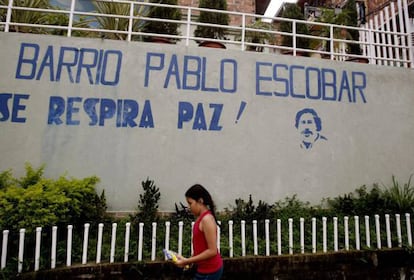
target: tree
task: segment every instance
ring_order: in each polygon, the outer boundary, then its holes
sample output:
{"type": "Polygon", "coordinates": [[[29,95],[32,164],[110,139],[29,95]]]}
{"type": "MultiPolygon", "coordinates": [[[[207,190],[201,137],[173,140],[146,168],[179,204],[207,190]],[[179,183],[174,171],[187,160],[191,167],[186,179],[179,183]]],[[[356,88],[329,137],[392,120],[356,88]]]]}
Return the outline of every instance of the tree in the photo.
{"type": "MultiPolygon", "coordinates": [[[[147,33],[167,34],[172,35],[179,35],[179,22],[168,22],[164,21],[150,21],[144,26],[143,31],[147,33]]],[[[150,9],[148,16],[152,18],[161,19],[173,20],[177,21],[181,20],[181,11],[177,8],[168,7],[152,6],[150,9]]],[[[175,0],[152,0],[151,3],[155,3],[173,5],[177,5],[179,1],[175,0]]]]}
{"type": "MultiPolygon", "coordinates": [[[[355,0],[351,0],[347,1],[343,9],[343,13],[344,11],[348,16],[348,20],[346,23],[347,26],[351,26],[356,27],[358,26],[358,15],[356,7],[356,3],[355,0]]],[[[351,43],[349,44],[348,45],[349,49],[348,53],[360,55],[362,53],[361,50],[360,45],[356,43],[351,43]]],[[[359,41],[359,31],[357,30],[351,29],[353,30],[348,30],[350,36],[353,41],[359,41]]]]}
{"type": "MultiPolygon", "coordinates": [[[[307,25],[303,23],[297,23],[296,26],[296,47],[303,49],[308,49],[310,44],[309,38],[299,37],[298,35],[309,35],[309,30],[307,25]]],[[[283,8],[281,16],[285,18],[300,20],[304,20],[304,16],[302,12],[300,7],[296,4],[286,3],[283,8]]],[[[288,21],[284,21],[280,23],[280,31],[288,33],[292,33],[293,29],[293,23],[288,21]]],[[[293,35],[287,36],[289,35],[282,35],[282,45],[284,46],[293,47],[293,35]]]]}
{"type": "MultiPolygon", "coordinates": [[[[224,13],[200,11],[200,15],[198,21],[201,23],[208,23],[220,25],[224,27],[220,27],[204,26],[198,25],[194,33],[195,37],[218,39],[225,39],[226,30],[224,26],[229,24],[229,15],[224,13]]],[[[227,0],[200,0],[199,4],[199,8],[203,8],[221,10],[227,10],[227,0]]]]}
{"type": "MultiPolygon", "coordinates": [[[[130,15],[130,4],[126,3],[122,3],[102,2],[94,1],[94,5],[98,13],[108,15],[115,15],[123,17],[105,16],[95,16],[97,22],[99,26],[99,28],[109,30],[120,31],[124,32],[106,32],[102,37],[109,39],[126,40],[128,36],[127,32],[129,28],[129,18],[124,17],[130,15]]],[[[135,5],[134,17],[140,17],[147,16],[150,10],[148,7],[141,5],[135,5]]],[[[146,23],[144,20],[140,20],[134,19],[132,26],[132,32],[140,32],[144,27],[146,23]]]]}

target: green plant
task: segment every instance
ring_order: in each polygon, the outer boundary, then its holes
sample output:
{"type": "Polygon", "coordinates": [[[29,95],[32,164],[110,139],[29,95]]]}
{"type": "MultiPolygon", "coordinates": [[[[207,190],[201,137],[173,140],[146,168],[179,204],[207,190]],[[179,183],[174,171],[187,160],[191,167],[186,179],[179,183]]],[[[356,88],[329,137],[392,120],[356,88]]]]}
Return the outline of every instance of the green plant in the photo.
{"type": "Polygon", "coordinates": [[[138,206],[137,207],[138,212],[133,218],[135,223],[144,222],[144,224],[149,224],[158,221],[158,216],[157,214],[159,205],[158,205],[161,195],[158,187],[156,186],[154,181],[147,178],[146,180],[141,182],[141,184],[143,191],[139,196],[138,206]]]}
{"type": "MultiPolygon", "coordinates": [[[[323,40],[317,39],[311,40],[310,44],[312,49],[321,49],[325,51],[330,52],[332,47],[339,48],[339,42],[335,42],[333,46],[330,45],[331,27],[327,26],[314,25],[312,29],[312,35],[327,38],[323,40]]],[[[321,15],[317,18],[317,22],[339,25],[346,25],[350,20],[350,14],[348,10],[332,9],[325,8],[321,10],[321,15]]],[[[334,27],[332,35],[334,39],[352,39],[350,33],[346,29],[342,28],[334,27]]]]}
{"type": "MultiPolygon", "coordinates": [[[[179,35],[179,22],[166,22],[165,19],[177,21],[181,20],[181,11],[177,8],[169,7],[151,6],[149,12],[148,17],[152,18],[163,19],[160,21],[148,21],[147,23],[143,28],[143,32],[150,33],[164,34],[175,35],[179,35]]],[[[173,5],[177,5],[178,1],[176,0],[152,0],[151,3],[155,3],[173,5]]],[[[177,39],[169,39],[172,40],[179,40],[177,39]]]]}
{"type": "Polygon", "coordinates": [[[392,183],[391,187],[385,189],[384,193],[383,193],[385,201],[387,208],[393,212],[400,213],[410,213],[414,212],[414,186],[411,185],[412,174],[409,178],[407,182],[402,185],[398,182],[394,175],[392,177],[392,183]]]}
{"type": "MultiPolygon", "coordinates": [[[[124,31],[122,32],[106,32],[102,37],[109,39],[126,40],[128,35],[127,33],[129,26],[129,22],[130,8],[131,4],[127,3],[120,3],[99,1],[93,1],[94,5],[99,14],[103,14],[102,16],[100,15],[95,16],[98,26],[102,29],[117,31],[124,31]],[[113,16],[106,16],[111,15],[113,16]]],[[[136,4],[135,8],[133,13],[134,17],[143,17],[147,16],[150,11],[148,7],[141,5],[136,4]]],[[[132,32],[141,32],[144,27],[146,23],[144,20],[134,19],[132,25],[132,32]]],[[[134,36],[135,39],[139,39],[141,37],[134,36]]],[[[145,0],[141,2],[148,2],[145,0]]]]}
{"type": "MultiPolygon", "coordinates": [[[[303,37],[301,35],[310,35],[309,30],[307,25],[303,23],[296,23],[296,48],[305,49],[309,49],[310,42],[309,38],[303,37]]],[[[283,7],[282,14],[281,12],[281,17],[298,20],[304,20],[304,16],[300,8],[297,4],[287,3],[283,7]]],[[[287,33],[293,33],[293,23],[289,21],[282,21],[280,24],[280,31],[287,33]]],[[[282,46],[293,47],[293,43],[294,39],[293,34],[289,35],[282,35],[282,46]]]]}
{"type": "MultiPolygon", "coordinates": [[[[262,52],[264,48],[253,44],[259,44],[272,43],[274,39],[273,34],[268,32],[272,30],[272,24],[260,20],[256,20],[252,23],[246,25],[245,38],[245,42],[252,43],[252,45],[247,45],[247,50],[259,52],[262,52]]],[[[234,39],[241,40],[241,33],[234,39]]]]}
{"type": "MultiPolygon", "coordinates": [[[[12,12],[12,21],[14,22],[32,24],[47,24],[49,14],[44,12],[13,9],[12,12]]],[[[14,6],[31,8],[44,9],[50,8],[49,1],[47,0],[22,0],[18,1],[14,1],[14,6]]],[[[41,33],[41,28],[37,27],[13,25],[9,27],[11,31],[29,33],[41,33]]],[[[9,0],[0,0],[0,5],[8,6],[9,0]]],[[[2,9],[1,13],[5,14],[7,10],[6,9],[2,9]]]]}
{"type": "Polygon", "coordinates": [[[0,190],[0,228],[18,231],[21,228],[26,228],[28,232],[33,231],[35,227],[40,227],[61,224],[81,224],[87,221],[101,219],[105,216],[106,208],[106,202],[104,192],[99,197],[96,193],[95,187],[99,180],[96,176],[80,179],[69,179],[63,176],[56,180],[48,179],[43,177],[44,170],[44,166],[34,169],[30,164],[26,164],[26,174],[20,178],[13,178],[10,171],[2,172],[0,177],[8,179],[2,180],[4,184],[0,190]]]}
{"type": "MultiPolygon", "coordinates": [[[[343,13],[344,11],[348,16],[348,20],[345,25],[350,26],[357,27],[358,25],[358,15],[356,7],[356,1],[354,0],[348,0],[345,5],[343,9],[343,13]]],[[[349,43],[348,46],[349,50],[348,51],[349,54],[354,54],[359,55],[362,53],[361,50],[360,45],[356,43],[349,43]]],[[[350,29],[348,31],[352,40],[355,41],[359,41],[359,32],[358,30],[350,29]]]]}
{"type": "Polygon", "coordinates": [[[354,215],[377,214],[383,214],[387,212],[384,198],[378,184],[374,183],[369,190],[365,185],[357,189],[353,192],[336,197],[331,199],[327,199],[328,208],[330,208],[332,212],[338,215],[354,215]]]}
{"type": "MultiPolygon", "coordinates": [[[[199,11],[200,13],[198,21],[201,23],[208,23],[212,24],[221,25],[220,27],[212,26],[206,26],[198,25],[194,32],[195,37],[218,39],[225,39],[226,31],[224,26],[229,24],[229,18],[228,14],[216,12],[199,11]]],[[[203,8],[221,10],[227,10],[227,0],[199,0],[199,8],[203,8]]]]}

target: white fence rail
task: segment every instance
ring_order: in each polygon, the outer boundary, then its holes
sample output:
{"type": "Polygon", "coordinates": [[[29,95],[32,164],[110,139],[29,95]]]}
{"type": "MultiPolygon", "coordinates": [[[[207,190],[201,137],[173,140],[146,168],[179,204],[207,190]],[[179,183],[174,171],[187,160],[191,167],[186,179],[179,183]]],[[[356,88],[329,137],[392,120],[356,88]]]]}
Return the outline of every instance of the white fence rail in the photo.
{"type": "Polygon", "coordinates": [[[381,16],[381,24],[371,22],[365,26],[360,28],[275,17],[265,17],[261,15],[237,12],[212,10],[193,7],[149,3],[145,0],[141,1],[119,0],[96,0],[91,2],[108,2],[121,5],[130,5],[123,14],[113,11],[109,14],[95,11],[85,11],[79,8],[79,0],[70,0],[69,9],[46,9],[31,7],[21,7],[20,1],[8,0],[8,5],[0,5],[0,13],[1,17],[0,30],[7,32],[25,32],[74,36],[80,36],[102,38],[113,38],[131,41],[145,38],[158,37],[168,38],[186,46],[197,46],[197,43],[206,39],[224,44],[229,48],[244,50],[254,49],[271,53],[289,53],[296,55],[305,52],[308,56],[319,57],[326,57],[332,60],[350,60],[365,59],[372,64],[412,68],[414,64],[410,20],[408,16],[407,0],[398,0],[398,9],[391,8],[392,16],[387,15],[384,21],[381,16]],[[142,26],[151,21],[162,22],[179,23],[181,32],[177,35],[143,32],[142,26]],[[229,15],[232,25],[217,25],[198,22],[198,17],[201,11],[207,11],[215,13],[225,13],[229,15]],[[157,6],[161,6],[167,9],[179,9],[182,15],[181,20],[158,19],[148,17],[149,10],[157,6]],[[193,32],[197,26],[204,26],[221,28],[226,34],[226,39],[194,37],[193,32]],[[66,16],[66,20],[54,22],[46,21],[40,15],[66,16]],[[282,32],[279,27],[282,22],[290,22],[292,26],[292,33],[282,32]],[[297,38],[308,38],[312,43],[310,47],[304,47],[297,45],[297,38]],[[305,24],[312,31],[308,34],[300,34],[296,32],[299,24],[305,24]],[[348,53],[348,46],[352,44],[360,45],[361,53],[354,54],[348,53]],[[345,34],[353,30],[360,33],[359,39],[350,39],[345,34]],[[271,27],[266,27],[254,25],[255,21],[272,21],[271,27]],[[280,45],[282,36],[288,36],[291,40],[291,46],[280,45]],[[102,20],[115,19],[112,26],[102,26],[102,20]],[[252,35],[261,38],[258,43],[252,39],[252,35]],[[326,45],[333,46],[328,49],[320,48],[326,45]],[[29,17],[28,14],[39,16],[29,17]],[[121,25],[121,20],[127,24],[121,25]],[[321,34],[320,30],[326,31],[321,34]]]}
{"type": "MultiPolygon", "coordinates": [[[[372,222],[371,216],[364,216],[362,221],[359,216],[328,219],[324,216],[320,220],[313,218],[306,222],[305,218],[272,221],[268,219],[261,221],[253,220],[251,224],[241,220],[239,225],[230,219],[226,225],[222,224],[218,227],[219,249],[224,257],[232,258],[236,256],[255,256],[286,255],[323,252],[322,253],[352,250],[413,247],[412,238],[411,215],[407,213],[402,217],[398,214],[392,215],[386,214],[383,218],[376,214],[372,222]],[[235,232],[236,227],[239,231],[235,232]]],[[[190,231],[195,222],[178,222],[178,227],[175,227],[168,221],[163,224],[152,223],[148,234],[149,242],[144,241],[144,224],[140,222],[137,229],[131,228],[131,223],[127,222],[120,230],[116,222],[107,230],[108,234],[104,235],[105,227],[103,223],[98,224],[96,231],[92,232],[90,223],[84,224],[82,233],[82,229],[74,231],[74,226],[68,225],[60,235],[56,226],[45,229],[38,227],[33,232],[34,236],[28,237],[25,229],[20,229],[19,233],[13,235],[16,240],[11,240],[9,230],[3,230],[1,257],[1,270],[7,268],[18,273],[25,272],[22,268],[32,261],[25,258],[25,249],[34,250],[33,270],[38,271],[42,264],[42,269],[55,269],[57,263],[64,264],[68,267],[73,266],[74,251],[81,252],[81,256],[77,256],[81,264],[109,262],[149,261],[162,260],[162,248],[171,249],[183,255],[183,248],[187,248],[185,254],[192,254],[191,242],[192,238],[190,231]],[[66,244],[66,254],[60,252],[60,256],[66,256],[66,260],[57,258],[58,242],[66,244]],[[48,252],[50,259],[45,263],[40,263],[42,250],[48,252]],[[174,249],[170,244],[173,230],[177,232],[172,236],[179,236],[174,249]],[[81,241],[82,248],[73,248],[73,242],[75,238],[81,241]],[[8,260],[17,259],[17,267],[9,267],[8,260]],[[29,239],[34,242],[34,247],[27,248],[25,243],[29,239]],[[109,251],[109,259],[102,260],[103,251],[109,251]],[[13,252],[9,246],[13,242],[19,246],[13,252]],[[96,255],[95,260],[87,259],[91,252],[96,255]],[[131,245],[133,241],[137,250],[131,253],[131,245]],[[158,235],[158,230],[164,227],[163,236],[158,235]],[[117,244],[124,244],[124,248],[116,248],[117,244]],[[43,236],[49,230],[49,239],[43,236]],[[106,239],[107,245],[103,239],[104,236],[111,236],[106,239]],[[123,254],[118,253],[122,250],[123,254]]]]}

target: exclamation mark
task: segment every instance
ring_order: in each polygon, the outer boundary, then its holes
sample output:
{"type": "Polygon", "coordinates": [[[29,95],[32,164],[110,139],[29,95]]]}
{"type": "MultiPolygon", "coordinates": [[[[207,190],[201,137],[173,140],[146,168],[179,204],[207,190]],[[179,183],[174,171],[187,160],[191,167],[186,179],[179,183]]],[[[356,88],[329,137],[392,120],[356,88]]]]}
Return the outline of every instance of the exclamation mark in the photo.
{"type": "Polygon", "coordinates": [[[246,106],[246,102],[242,101],[240,105],[240,106],[237,116],[235,123],[239,123],[238,122],[246,106]]]}

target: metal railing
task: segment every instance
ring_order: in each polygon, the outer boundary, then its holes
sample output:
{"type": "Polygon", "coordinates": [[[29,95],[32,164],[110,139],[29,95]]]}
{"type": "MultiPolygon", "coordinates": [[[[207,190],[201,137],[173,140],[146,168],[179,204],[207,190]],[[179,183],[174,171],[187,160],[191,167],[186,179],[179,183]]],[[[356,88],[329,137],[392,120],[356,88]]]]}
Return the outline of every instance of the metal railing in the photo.
{"type": "MultiPolygon", "coordinates": [[[[194,223],[179,221],[176,225],[168,221],[163,224],[153,223],[144,227],[144,223],[139,223],[136,228],[129,221],[122,227],[118,227],[118,223],[106,224],[101,223],[92,225],[88,223],[81,228],[71,225],[59,228],[57,226],[32,229],[26,233],[26,229],[22,229],[18,232],[2,231],[1,270],[5,269],[19,273],[49,269],[53,269],[64,266],[69,267],[76,264],[145,261],[163,260],[164,256],[162,252],[163,248],[173,250],[183,255],[192,255],[191,240],[191,229],[194,223]],[[73,246],[76,239],[78,248],[73,246]],[[30,257],[26,257],[27,252],[30,257]]],[[[357,216],[350,217],[316,218],[305,220],[304,218],[283,220],[279,219],[247,222],[243,220],[219,223],[218,232],[218,247],[223,257],[266,256],[321,253],[356,250],[413,247],[411,216],[408,212],[403,216],[385,214],[384,218],[378,215],[361,217],[357,216]]]]}
{"type": "Polygon", "coordinates": [[[110,3],[110,5],[124,5],[128,6],[119,13],[119,9],[104,11],[93,10],[87,11],[80,9],[77,5],[78,0],[71,0],[69,8],[64,9],[49,7],[29,7],[19,6],[20,1],[7,0],[9,5],[0,5],[0,29],[5,32],[23,32],[71,36],[92,37],[107,39],[120,39],[128,41],[136,41],[149,40],[155,37],[160,37],[172,40],[176,43],[188,46],[196,46],[201,41],[205,40],[219,42],[232,49],[249,50],[258,50],[270,53],[299,55],[304,53],[308,56],[328,58],[332,60],[347,60],[364,59],[373,64],[412,68],[414,64],[410,26],[402,27],[403,32],[379,29],[368,25],[364,27],[353,27],[277,17],[266,17],[259,15],[239,12],[212,10],[193,7],[150,3],[146,1],[112,0],[97,0],[92,3],[110,3]],[[147,32],[142,28],[149,22],[171,23],[179,26],[178,35],[147,32]],[[200,12],[224,13],[230,16],[231,24],[223,25],[198,22],[200,12]],[[149,11],[155,7],[162,7],[166,9],[178,9],[182,14],[181,20],[149,18],[149,11]],[[226,34],[226,38],[203,38],[194,36],[194,29],[203,26],[220,29],[226,34]],[[347,48],[351,45],[359,45],[361,53],[349,53],[347,48]],[[291,24],[291,32],[282,31],[280,27],[283,22],[291,24]],[[304,25],[311,31],[303,34],[297,32],[299,25],[304,25]],[[359,33],[359,39],[350,39],[349,35],[352,31],[359,33]],[[299,43],[300,39],[311,43],[304,46],[299,43]],[[385,36],[393,39],[388,41],[377,39],[385,36]],[[265,25],[258,25],[257,22],[272,22],[265,25]],[[105,19],[109,24],[102,23],[105,19]],[[237,22],[241,25],[233,24],[237,22]]]}

